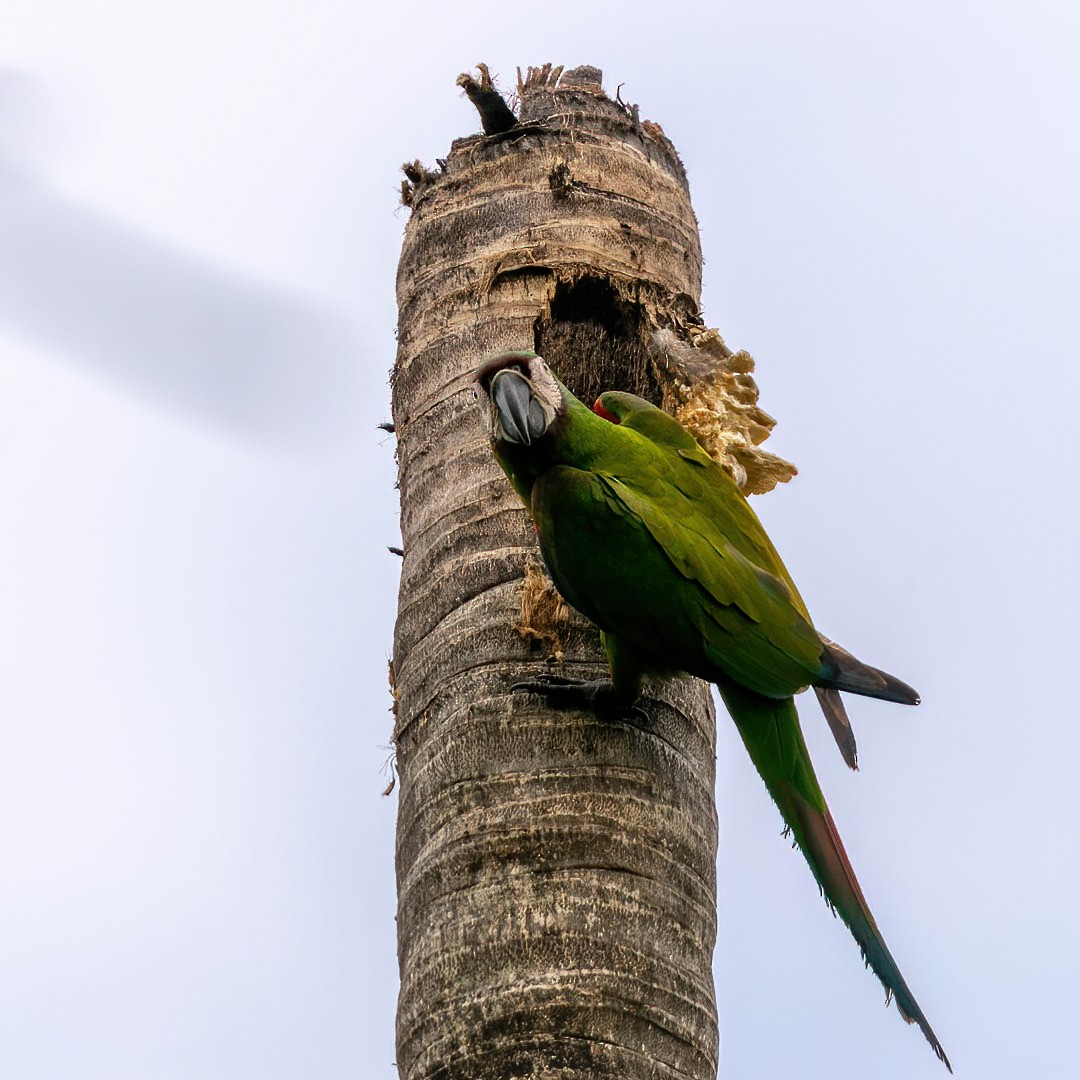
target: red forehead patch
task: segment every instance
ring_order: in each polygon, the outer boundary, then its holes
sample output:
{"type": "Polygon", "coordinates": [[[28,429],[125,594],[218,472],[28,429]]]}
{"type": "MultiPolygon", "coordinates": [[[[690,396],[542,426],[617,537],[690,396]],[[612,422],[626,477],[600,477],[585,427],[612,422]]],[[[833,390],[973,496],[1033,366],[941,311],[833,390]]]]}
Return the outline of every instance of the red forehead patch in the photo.
{"type": "Polygon", "coordinates": [[[620,420],[604,407],[599,396],[593,404],[593,410],[596,414],[614,424],[620,423],[620,420]]]}

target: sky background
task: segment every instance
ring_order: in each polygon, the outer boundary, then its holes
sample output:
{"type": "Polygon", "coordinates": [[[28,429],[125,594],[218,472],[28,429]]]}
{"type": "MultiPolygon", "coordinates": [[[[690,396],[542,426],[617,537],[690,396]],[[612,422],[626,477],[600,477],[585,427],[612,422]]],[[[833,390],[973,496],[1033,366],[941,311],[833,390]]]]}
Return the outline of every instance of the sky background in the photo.
{"type": "MultiPolygon", "coordinates": [[[[535,8],[419,2],[370,14],[355,0],[187,0],[186,4],[6,0],[0,62],[0,707],[0,1075],[13,1080],[393,1079],[395,796],[383,797],[391,721],[386,680],[398,576],[393,440],[375,428],[388,417],[396,263],[407,212],[396,204],[402,161],[432,161],[479,124],[453,79],[482,59],[513,89],[515,65],[593,63],[672,138],[687,166],[705,254],[705,320],[757,358],[763,406],[780,421],[769,447],[800,466],[795,482],[755,503],[825,633],[920,688],[919,710],[852,700],[862,773],[848,774],[813,708],[804,709],[808,738],[842,835],[884,933],[958,1072],[979,1079],[1064,1076],[1075,1064],[1075,973],[1080,963],[1077,791],[1077,368],[1080,357],[1080,11],[1074,3],[891,2],[551,3],[535,8]]],[[[906,1029],[823,904],[725,717],[719,719],[719,988],[722,1080],[944,1077],[917,1030],[906,1029]]]]}

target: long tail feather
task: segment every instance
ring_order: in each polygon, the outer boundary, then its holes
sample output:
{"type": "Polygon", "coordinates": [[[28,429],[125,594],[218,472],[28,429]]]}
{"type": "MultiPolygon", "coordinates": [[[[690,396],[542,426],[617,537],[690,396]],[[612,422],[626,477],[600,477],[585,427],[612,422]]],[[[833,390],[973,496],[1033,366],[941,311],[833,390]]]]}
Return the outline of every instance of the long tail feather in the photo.
{"type": "Polygon", "coordinates": [[[818,784],[800,729],[794,699],[769,699],[737,686],[720,684],[720,691],[755,765],[805,857],[829,905],[846,924],[859,945],[866,962],[885,987],[888,996],[895,999],[901,1015],[908,1023],[917,1023],[939,1059],[953,1072],[940,1042],[910,990],[875,923],[818,784]]]}

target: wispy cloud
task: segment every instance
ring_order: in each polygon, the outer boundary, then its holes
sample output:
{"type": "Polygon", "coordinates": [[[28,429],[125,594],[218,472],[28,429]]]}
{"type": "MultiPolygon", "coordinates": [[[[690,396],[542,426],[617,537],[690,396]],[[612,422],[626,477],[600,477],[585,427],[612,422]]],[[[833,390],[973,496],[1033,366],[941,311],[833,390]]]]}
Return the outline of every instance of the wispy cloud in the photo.
{"type": "Polygon", "coordinates": [[[305,442],[343,431],[357,404],[359,357],[358,335],[346,318],[296,294],[229,271],[140,231],[139,227],[67,198],[0,149],[0,325],[75,363],[87,366],[157,405],[224,426],[242,435],[277,442],[305,442]]]}

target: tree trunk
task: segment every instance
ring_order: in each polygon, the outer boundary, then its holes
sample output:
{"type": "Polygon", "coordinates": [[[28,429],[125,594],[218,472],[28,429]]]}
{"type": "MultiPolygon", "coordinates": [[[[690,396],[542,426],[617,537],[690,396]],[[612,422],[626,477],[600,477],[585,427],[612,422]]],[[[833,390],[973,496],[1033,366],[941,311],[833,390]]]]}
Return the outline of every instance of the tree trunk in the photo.
{"type": "Polygon", "coordinates": [[[507,130],[506,112],[484,110],[476,83],[462,77],[491,134],[457,140],[438,173],[407,165],[402,199],[412,207],[398,273],[398,353],[393,378],[404,555],[394,650],[395,743],[400,790],[397,848],[399,961],[398,1070],[405,1079],[531,1077],[710,1078],[716,1075],[717,1037],[711,958],[715,935],[715,720],[707,685],[686,677],[649,686],[648,722],[604,722],[587,713],[550,711],[535,696],[511,693],[511,683],[549,669],[594,679],[606,670],[595,629],[561,602],[546,579],[525,510],[493,459],[473,373],[482,359],[497,351],[535,348],[579,397],[590,403],[601,389],[630,389],[682,415],[750,490],[763,490],[792,469],[756,448],[772,423],[758,408],[747,354],[731,352],[699,318],[701,254],[683,166],[660,129],[604,94],[595,68],[562,73],[546,66],[520,86],[521,117],[507,130]]]}

